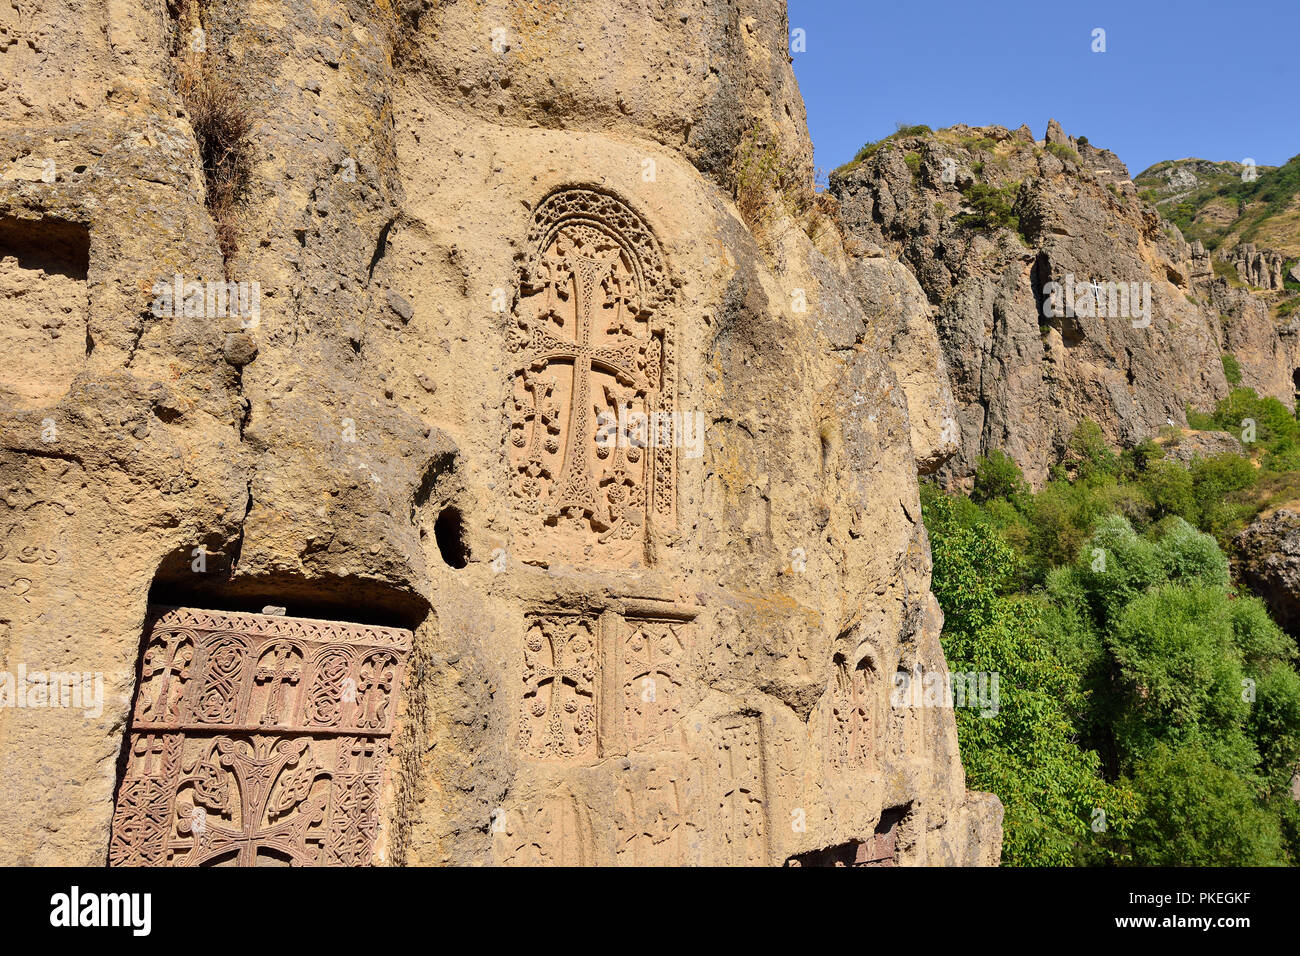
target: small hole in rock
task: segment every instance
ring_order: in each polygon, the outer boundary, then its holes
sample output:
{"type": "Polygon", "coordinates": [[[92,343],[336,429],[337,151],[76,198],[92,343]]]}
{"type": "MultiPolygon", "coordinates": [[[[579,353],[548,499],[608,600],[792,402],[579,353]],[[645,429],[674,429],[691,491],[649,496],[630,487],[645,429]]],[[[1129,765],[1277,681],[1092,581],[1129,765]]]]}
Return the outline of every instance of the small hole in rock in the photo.
{"type": "Polygon", "coordinates": [[[456,508],[446,508],[439,514],[434,527],[435,539],[444,562],[449,566],[456,569],[464,568],[468,564],[469,553],[464,541],[462,516],[456,508]]]}

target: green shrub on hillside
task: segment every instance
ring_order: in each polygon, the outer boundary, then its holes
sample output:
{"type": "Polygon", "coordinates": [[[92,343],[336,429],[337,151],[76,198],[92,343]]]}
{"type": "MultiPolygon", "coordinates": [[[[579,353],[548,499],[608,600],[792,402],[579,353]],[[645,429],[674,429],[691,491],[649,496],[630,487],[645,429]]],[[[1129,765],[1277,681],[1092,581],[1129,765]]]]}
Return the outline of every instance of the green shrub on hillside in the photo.
{"type": "MultiPolygon", "coordinates": [[[[1219,545],[1250,515],[1262,471],[1240,454],[1194,458],[1186,468],[1164,458],[1161,447],[1150,441],[1116,456],[1091,422],[1080,425],[1065,446],[1064,461],[1040,491],[1031,492],[1014,460],[996,450],[978,460],[972,498],[949,495],[923,484],[921,501],[934,555],[933,587],[946,616],[943,644],[952,669],[998,671],[1005,705],[993,719],[959,710],[957,730],[970,783],[999,794],[1006,807],[1006,864],[1114,863],[1231,865],[1300,863],[1300,810],[1289,796],[1290,780],[1300,762],[1300,676],[1295,667],[1295,647],[1257,598],[1234,591],[1227,557],[1219,545]],[[1102,834],[1081,825],[1100,811],[1108,826],[1102,834]]],[[[1219,423],[1256,415],[1264,460],[1283,460],[1298,427],[1285,408],[1238,389],[1208,417],[1219,423]]]]}
{"type": "Polygon", "coordinates": [[[994,230],[1002,228],[1019,230],[1019,220],[1013,210],[1020,183],[1010,183],[1000,188],[975,181],[962,189],[962,196],[972,210],[958,215],[955,221],[959,226],[981,230],[994,230]]]}
{"type": "Polygon", "coordinates": [[[1235,357],[1230,353],[1224,352],[1221,357],[1222,364],[1225,377],[1230,385],[1238,385],[1241,381],[1242,375],[1240,366],[1235,357]]]}
{"type": "Polygon", "coordinates": [[[892,140],[908,136],[928,135],[933,132],[929,126],[923,125],[906,125],[899,122],[894,133],[877,141],[870,141],[864,144],[855,154],[850,162],[839,168],[836,172],[846,171],[875,155],[880,149],[892,140]]]}
{"type": "Polygon", "coordinates": [[[1219,404],[1210,419],[1214,427],[1233,434],[1245,442],[1249,437],[1249,424],[1254,423],[1254,441],[1262,453],[1264,466],[1274,471],[1286,471],[1300,469],[1300,422],[1280,401],[1271,397],[1260,398],[1251,388],[1236,388],[1219,404]]]}
{"type": "Polygon", "coordinates": [[[1060,159],[1078,164],[1082,162],[1081,158],[1075,150],[1063,144],[1054,143],[1050,143],[1045,146],[1046,151],[1060,159]]]}
{"type": "Polygon", "coordinates": [[[995,449],[987,455],[979,456],[976,466],[972,499],[978,502],[985,502],[995,498],[1009,498],[1024,491],[1027,487],[1020,467],[1012,458],[999,449],[995,449]]]}

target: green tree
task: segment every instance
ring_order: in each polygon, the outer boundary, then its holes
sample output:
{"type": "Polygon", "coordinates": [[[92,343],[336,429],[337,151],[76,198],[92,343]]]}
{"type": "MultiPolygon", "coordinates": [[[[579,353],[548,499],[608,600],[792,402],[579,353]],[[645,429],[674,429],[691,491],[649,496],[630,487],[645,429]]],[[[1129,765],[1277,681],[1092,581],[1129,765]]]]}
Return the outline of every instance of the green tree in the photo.
{"type": "Polygon", "coordinates": [[[1070,711],[1083,706],[1071,671],[1043,632],[1039,603],[1015,592],[1019,581],[1018,556],[988,524],[961,525],[947,497],[930,496],[924,510],[934,553],[933,589],[946,616],[942,642],[951,670],[997,673],[1001,697],[995,714],[962,707],[955,716],[969,786],[996,792],[1005,807],[1003,861],[1010,865],[1054,865],[1116,859],[1136,804],[1128,788],[1109,784],[1101,778],[1099,756],[1076,745],[1070,711]],[[1107,822],[1103,832],[1094,832],[1092,823],[1101,818],[1107,822]]]}
{"type": "Polygon", "coordinates": [[[981,503],[997,498],[1009,499],[1018,494],[1022,494],[1027,488],[1021,469],[1015,460],[999,449],[994,449],[986,455],[982,455],[977,459],[971,500],[981,503]]]}
{"type": "Polygon", "coordinates": [[[1151,502],[1154,516],[1176,515],[1194,522],[1198,518],[1191,476],[1187,469],[1172,461],[1150,461],[1140,481],[1151,502]]]}
{"type": "Polygon", "coordinates": [[[1262,805],[1253,789],[1241,777],[1218,766],[1204,750],[1198,747],[1172,748],[1162,743],[1137,767],[1132,783],[1141,800],[1141,813],[1133,825],[1133,861],[1141,865],[1185,866],[1233,866],[1278,865],[1287,863],[1281,823],[1277,814],[1262,805]]]}
{"type": "Polygon", "coordinates": [[[1084,418],[1076,427],[1066,447],[1065,463],[1075,472],[1078,479],[1086,480],[1099,475],[1112,475],[1118,470],[1119,460],[1107,441],[1098,423],[1091,419],[1084,418]]]}

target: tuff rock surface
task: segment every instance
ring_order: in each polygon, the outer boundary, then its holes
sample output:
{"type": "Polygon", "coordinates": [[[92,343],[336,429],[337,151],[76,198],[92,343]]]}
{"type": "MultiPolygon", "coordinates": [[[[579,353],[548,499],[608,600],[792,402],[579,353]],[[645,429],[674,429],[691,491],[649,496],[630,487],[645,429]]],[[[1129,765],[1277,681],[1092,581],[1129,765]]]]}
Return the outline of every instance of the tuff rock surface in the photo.
{"type": "MultiPolygon", "coordinates": [[[[413,631],[374,827],[378,863],[778,863],[887,842],[889,863],[992,864],[999,859],[1001,808],[994,796],[966,792],[951,709],[891,703],[894,683],[947,674],[915,475],[957,447],[943,362],[954,370],[965,464],[979,435],[1009,436],[1034,455],[1042,442],[1009,419],[1043,400],[1041,385],[977,418],[981,362],[1042,353],[1036,327],[1013,288],[1036,260],[1009,239],[977,247],[992,265],[940,318],[974,347],[941,352],[928,312],[962,260],[937,257],[918,285],[898,262],[868,250],[852,253],[792,183],[809,181],[811,149],[787,54],[783,4],[702,0],[647,7],[639,3],[188,0],[17,0],[4,6],[0,70],[0,502],[0,669],[102,673],[103,708],[0,708],[0,862],[100,865],[107,853],[128,738],[141,713],[142,634],[151,604],[259,612],[402,627],[413,631]],[[581,431],[581,379],[597,408],[650,407],[703,416],[701,447],[601,454],[581,431]],[[159,289],[180,283],[259,283],[258,314],[158,308],[159,289]],[[555,448],[581,452],[601,486],[561,486],[555,448]],[[664,642],[658,699],[636,680],[647,639],[664,642]],[[223,142],[210,123],[224,95],[247,132],[223,142]],[[598,319],[622,358],[576,349],[598,319]],[[754,178],[754,154],[780,156],[788,183],[754,178]],[[995,335],[982,327],[993,302],[1004,319],[995,335]]],[[[1156,237],[1135,227],[1124,254],[1182,261],[1156,237]]],[[[1151,381],[1152,407],[1111,417],[1112,431],[1176,408],[1151,381]]],[[[881,207],[886,223],[910,221],[910,186],[881,207]]],[[[1214,349],[1208,329],[1185,336],[1190,358],[1214,349]]],[[[1220,385],[1210,368],[1183,372],[1207,394],[1220,385]]],[[[176,708],[198,706],[178,663],[176,708]]],[[[229,692],[270,678],[242,671],[229,692]]],[[[177,825],[170,805],[152,823],[177,825]]]]}
{"type": "Polygon", "coordinates": [[[1281,290],[1284,286],[1284,270],[1285,258],[1282,253],[1273,250],[1259,249],[1252,243],[1243,243],[1230,252],[1229,256],[1241,281],[1249,285],[1269,291],[1281,290]]]}

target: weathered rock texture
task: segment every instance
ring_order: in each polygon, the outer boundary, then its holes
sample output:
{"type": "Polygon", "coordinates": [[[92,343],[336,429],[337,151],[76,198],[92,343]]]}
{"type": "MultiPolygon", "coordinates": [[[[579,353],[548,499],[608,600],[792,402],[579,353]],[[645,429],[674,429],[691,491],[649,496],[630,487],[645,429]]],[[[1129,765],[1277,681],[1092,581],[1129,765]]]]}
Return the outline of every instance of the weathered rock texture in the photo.
{"type": "Polygon", "coordinates": [[[1256,594],[1264,600],[1275,620],[1293,635],[1300,636],[1300,513],[1288,506],[1265,513],[1234,539],[1237,556],[1234,567],[1238,577],[1256,594]]]}
{"type": "Polygon", "coordinates": [[[966,792],[951,710],[890,704],[893,684],[946,674],[914,468],[941,460],[947,396],[924,302],[897,263],[850,256],[801,195],[811,154],[779,4],[506,3],[17,0],[0,11],[0,325],[8,365],[0,382],[0,669],[103,673],[104,707],[0,709],[0,859],[8,863],[96,863],[175,837],[174,863],[218,832],[269,842],[273,826],[296,825],[294,849],[267,855],[323,863],[336,845],[391,863],[763,863],[834,861],[989,864],[999,859],[1001,809],[994,797],[966,792]],[[702,416],[699,446],[641,448],[596,443],[599,411],[702,416]],[[185,283],[258,282],[260,309],[220,315],[185,283]],[[257,760],[283,761],[276,790],[239,809],[233,794],[257,760]],[[184,616],[142,645],[151,604],[189,607],[184,616]],[[384,788],[348,783],[378,764],[384,788]],[[175,276],[182,282],[177,310],[159,306],[175,276]],[[301,743],[347,730],[351,744],[301,743]],[[284,607],[269,618],[219,616],[284,607]]]}
{"type": "Polygon", "coordinates": [[[1281,290],[1285,285],[1284,268],[1285,258],[1281,253],[1271,250],[1260,250],[1252,243],[1243,243],[1230,252],[1228,258],[1233,264],[1239,278],[1247,284],[1269,291],[1281,290]]]}
{"type": "Polygon", "coordinates": [[[1163,437],[1157,442],[1166,446],[1165,457],[1185,466],[1190,466],[1195,459],[1200,458],[1205,459],[1224,454],[1242,454],[1244,449],[1242,443],[1233,435],[1225,432],[1209,431],[1174,432],[1173,441],[1163,437]]]}
{"type": "Polygon", "coordinates": [[[941,471],[949,481],[968,481],[978,456],[996,447],[1015,457],[1033,484],[1043,481],[1081,419],[1093,418],[1114,444],[1134,444],[1171,422],[1185,425],[1185,407],[1209,408],[1228,391],[1220,354],[1234,352],[1245,384],[1294,406],[1293,373],[1300,364],[1294,329],[1277,327],[1265,302],[1214,277],[1209,256],[1200,244],[1190,245],[1139,196],[1116,155],[1066,135],[1053,120],[1043,141],[1035,142],[1027,130],[964,127],[892,138],[866,158],[832,174],[831,185],[849,231],[869,245],[894,252],[913,271],[931,305],[957,408],[960,448],[941,471]],[[1118,292],[1150,293],[1150,315],[1118,292]],[[1050,317],[1043,306],[1052,282],[1061,287],[1050,317]],[[1067,298],[1075,314],[1062,314],[1067,298]]]}

